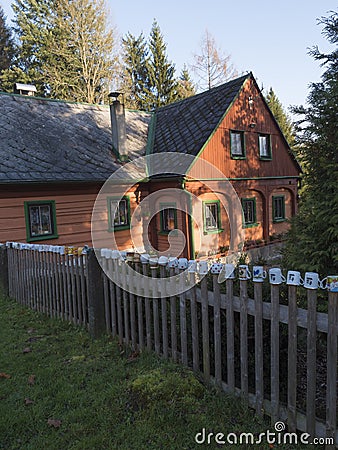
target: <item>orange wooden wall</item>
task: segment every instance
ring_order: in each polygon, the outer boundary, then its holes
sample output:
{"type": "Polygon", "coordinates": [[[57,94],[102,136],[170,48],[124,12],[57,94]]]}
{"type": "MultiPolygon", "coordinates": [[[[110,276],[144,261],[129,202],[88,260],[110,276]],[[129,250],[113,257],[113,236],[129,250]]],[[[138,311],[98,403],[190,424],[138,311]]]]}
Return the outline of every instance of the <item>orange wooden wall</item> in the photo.
{"type": "MultiPolygon", "coordinates": [[[[299,175],[298,169],[288,151],[288,147],[281,135],[279,129],[264,102],[261,95],[254,82],[249,79],[218,128],[205,147],[200,158],[218,168],[224,177],[237,178],[295,176],[299,175]],[[235,160],[231,158],[230,149],[230,130],[245,131],[245,137],[246,159],[235,160]],[[260,160],[259,156],[258,137],[259,133],[270,134],[271,136],[272,160],[260,160]],[[252,123],[256,124],[254,128],[249,127],[252,123]],[[251,97],[252,103],[248,102],[251,97]]],[[[198,179],[213,177],[209,169],[201,164],[195,164],[191,171],[191,175],[198,179]]]]}
{"type": "MultiPolygon", "coordinates": [[[[3,186],[0,192],[0,238],[1,242],[11,241],[26,242],[26,227],[24,205],[24,201],[32,201],[51,200],[55,201],[56,213],[56,221],[58,238],[34,241],[37,243],[44,243],[52,245],[67,245],[82,246],[85,244],[92,246],[91,232],[91,220],[93,207],[101,186],[97,184],[50,184],[46,185],[24,186],[17,185],[15,186],[3,186]]],[[[130,248],[131,243],[130,239],[129,230],[125,230],[116,232],[116,238],[121,244],[121,248],[130,248]]],[[[129,194],[131,206],[131,214],[135,206],[135,197],[134,190],[129,194]]],[[[106,218],[105,227],[108,228],[108,218],[106,213],[106,218]]]]}

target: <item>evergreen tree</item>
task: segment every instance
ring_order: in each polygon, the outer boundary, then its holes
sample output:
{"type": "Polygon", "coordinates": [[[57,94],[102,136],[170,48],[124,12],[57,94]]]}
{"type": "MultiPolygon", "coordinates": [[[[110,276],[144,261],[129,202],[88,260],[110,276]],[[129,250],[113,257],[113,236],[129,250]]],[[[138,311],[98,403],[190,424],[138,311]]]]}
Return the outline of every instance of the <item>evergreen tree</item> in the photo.
{"type": "Polygon", "coordinates": [[[195,94],[195,88],[188,71],[186,67],[182,70],[179,80],[175,78],[175,66],[167,59],[166,48],[159,26],[154,20],[148,42],[145,39],[142,33],[136,38],[129,32],[122,40],[122,66],[120,80],[116,88],[125,93],[125,105],[130,108],[151,111],[157,108],[168,104],[174,101],[183,99],[195,94]]]}
{"type": "Polygon", "coordinates": [[[107,99],[109,82],[112,76],[113,65],[114,61],[112,54],[114,41],[112,31],[107,31],[107,15],[104,0],[15,0],[13,7],[15,14],[15,29],[20,43],[18,62],[16,70],[22,70],[28,80],[36,85],[39,94],[61,99],[97,103],[107,99]]]}
{"type": "Polygon", "coordinates": [[[148,90],[149,94],[147,99],[148,103],[148,109],[152,110],[170,103],[177,99],[177,82],[175,78],[175,67],[168,59],[166,53],[166,45],[163,39],[160,28],[156,21],[154,21],[151,30],[149,43],[150,55],[148,66],[148,90]]]}
{"type": "Polygon", "coordinates": [[[280,101],[271,87],[270,88],[265,98],[269,107],[271,110],[278,124],[286,139],[290,146],[293,147],[295,143],[295,132],[293,124],[290,118],[285,111],[280,101]]]}
{"type": "Polygon", "coordinates": [[[43,72],[49,84],[51,97],[91,103],[99,103],[107,101],[109,90],[108,86],[114,69],[114,61],[113,52],[114,40],[112,31],[107,31],[107,13],[104,0],[59,0],[57,4],[56,13],[53,21],[55,25],[46,46],[47,52],[49,56],[43,68],[43,72]]]}
{"type": "MultiPolygon", "coordinates": [[[[52,28],[52,12],[55,8],[55,0],[44,0],[40,1],[28,0],[16,0],[12,5],[15,14],[14,25],[14,30],[19,41],[18,56],[16,63],[12,70],[8,74],[8,78],[12,74],[13,76],[21,74],[21,79],[24,78],[26,82],[32,83],[36,85],[39,95],[44,95],[46,89],[44,77],[42,68],[47,55],[45,48],[47,40],[49,39],[52,28]]],[[[18,81],[13,78],[13,82],[18,81]]]]}
{"type": "Polygon", "coordinates": [[[6,18],[4,15],[4,11],[0,5],[0,74],[5,70],[9,68],[13,60],[15,54],[14,45],[10,28],[6,24],[6,18]]]}
{"type": "MultiPolygon", "coordinates": [[[[315,59],[321,61],[326,70],[322,76],[322,81],[311,85],[310,93],[308,98],[309,108],[299,107],[293,111],[303,116],[301,123],[303,131],[299,139],[300,150],[299,157],[304,169],[304,180],[305,188],[301,197],[299,213],[293,220],[285,253],[285,260],[288,267],[304,270],[314,270],[323,275],[338,273],[338,197],[337,193],[338,173],[337,158],[338,136],[337,118],[338,114],[338,50],[337,45],[332,53],[326,54],[322,53],[315,47],[310,53],[315,59]]],[[[324,33],[331,44],[338,44],[338,16],[337,12],[332,12],[330,17],[320,19],[324,27],[324,33]]]]}
{"type": "Polygon", "coordinates": [[[147,108],[147,103],[148,69],[149,62],[147,44],[142,33],[136,38],[130,32],[122,39],[123,53],[123,72],[121,78],[120,89],[125,93],[125,105],[129,108],[143,110],[147,108]]]}
{"type": "Polygon", "coordinates": [[[192,96],[196,94],[196,89],[193,82],[192,81],[190,75],[186,66],[184,66],[178,80],[177,93],[177,99],[180,100],[192,96]]]}

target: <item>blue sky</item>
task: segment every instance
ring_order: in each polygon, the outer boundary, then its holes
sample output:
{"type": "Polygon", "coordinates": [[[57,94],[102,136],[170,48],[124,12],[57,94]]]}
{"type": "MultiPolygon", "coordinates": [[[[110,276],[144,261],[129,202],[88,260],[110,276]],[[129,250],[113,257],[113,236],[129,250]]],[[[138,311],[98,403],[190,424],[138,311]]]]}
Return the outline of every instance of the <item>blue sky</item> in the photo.
{"type": "MultiPolygon", "coordinates": [[[[129,31],[137,37],[142,31],[148,38],[154,18],[158,22],[167,45],[168,57],[175,65],[178,76],[184,64],[193,64],[193,55],[200,52],[201,42],[206,29],[211,33],[220,49],[226,54],[230,55],[233,64],[239,73],[252,71],[260,86],[267,89],[271,86],[284,106],[305,104],[309,89],[309,84],[320,80],[322,69],[307,52],[310,47],[317,45],[321,51],[332,51],[332,47],[322,35],[322,26],[318,24],[317,19],[336,9],[334,0],[285,0],[281,1],[255,0],[242,0],[237,2],[233,0],[207,0],[202,2],[189,0],[172,0],[167,2],[159,0],[108,0],[107,4],[110,11],[111,23],[122,37],[129,31]]],[[[13,17],[10,0],[0,0],[2,6],[9,20],[13,17]]]]}

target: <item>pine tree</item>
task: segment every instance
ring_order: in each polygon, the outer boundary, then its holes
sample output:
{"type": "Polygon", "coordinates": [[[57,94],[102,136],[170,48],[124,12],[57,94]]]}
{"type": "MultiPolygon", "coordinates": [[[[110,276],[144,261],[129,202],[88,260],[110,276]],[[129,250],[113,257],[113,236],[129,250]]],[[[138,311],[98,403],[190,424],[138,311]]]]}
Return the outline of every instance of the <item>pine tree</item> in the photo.
{"type": "Polygon", "coordinates": [[[273,114],[284,136],[291,147],[293,147],[295,143],[295,132],[294,127],[292,121],[285,111],[280,101],[271,87],[270,88],[265,98],[269,107],[273,114]]]}
{"type": "Polygon", "coordinates": [[[148,103],[148,109],[152,110],[170,103],[177,99],[177,82],[175,78],[175,67],[168,59],[166,53],[166,45],[163,39],[160,28],[156,21],[154,21],[151,30],[149,43],[150,57],[148,65],[148,88],[149,94],[147,99],[148,103]]]}
{"type": "Polygon", "coordinates": [[[9,68],[13,60],[15,53],[14,44],[10,28],[6,24],[6,18],[3,10],[0,5],[0,74],[5,70],[9,68]]]}
{"type": "Polygon", "coordinates": [[[125,105],[129,108],[144,110],[147,108],[147,103],[146,99],[147,95],[148,77],[148,66],[149,62],[147,44],[142,33],[136,38],[130,32],[122,39],[123,53],[122,57],[123,61],[123,69],[119,88],[125,93],[125,105]]]}
{"type": "MultiPolygon", "coordinates": [[[[310,93],[308,98],[309,108],[299,107],[293,111],[302,115],[302,133],[299,139],[299,157],[304,170],[304,181],[305,187],[301,197],[299,213],[293,220],[285,253],[286,264],[291,268],[297,268],[301,270],[314,270],[323,275],[338,273],[338,196],[337,192],[338,174],[337,158],[338,136],[337,120],[338,110],[338,51],[337,46],[332,53],[324,54],[315,47],[310,54],[317,60],[321,61],[326,70],[322,76],[322,81],[311,85],[310,93]]],[[[324,33],[331,44],[338,44],[338,13],[332,12],[330,17],[320,19],[324,27],[324,33]]]]}
{"type": "Polygon", "coordinates": [[[187,65],[185,65],[182,70],[182,71],[178,80],[177,93],[177,99],[180,100],[195,95],[196,91],[196,89],[192,80],[191,79],[189,72],[186,66],[187,65]]]}

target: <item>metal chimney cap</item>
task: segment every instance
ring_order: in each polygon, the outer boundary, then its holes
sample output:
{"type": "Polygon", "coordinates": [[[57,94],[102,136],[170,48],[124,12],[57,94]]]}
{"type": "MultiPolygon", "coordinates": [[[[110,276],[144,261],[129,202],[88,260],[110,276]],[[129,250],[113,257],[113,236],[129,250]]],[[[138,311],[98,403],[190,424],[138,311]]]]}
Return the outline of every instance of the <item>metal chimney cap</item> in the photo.
{"type": "Polygon", "coordinates": [[[15,89],[19,90],[23,90],[28,91],[37,92],[36,86],[31,84],[18,83],[14,83],[14,85],[15,89]]]}
{"type": "Polygon", "coordinates": [[[112,92],[108,94],[108,97],[112,98],[113,97],[117,99],[120,95],[124,95],[123,94],[122,92],[112,92]]]}

